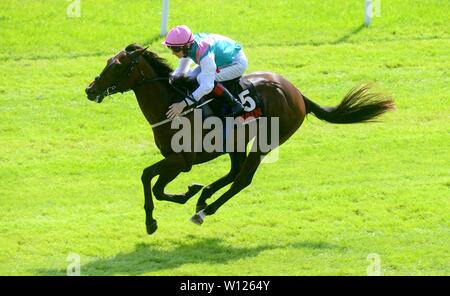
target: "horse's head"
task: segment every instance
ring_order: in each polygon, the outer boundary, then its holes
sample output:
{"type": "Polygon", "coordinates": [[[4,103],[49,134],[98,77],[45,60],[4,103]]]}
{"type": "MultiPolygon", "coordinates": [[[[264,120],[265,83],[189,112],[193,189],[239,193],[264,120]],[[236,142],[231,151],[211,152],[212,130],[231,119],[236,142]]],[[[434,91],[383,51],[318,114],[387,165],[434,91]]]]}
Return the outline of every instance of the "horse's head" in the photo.
{"type": "Polygon", "coordinates": [[[85,91],[89,100],[101,103],[104,97],[119,92],[124,92],[131,89],[141,77],[141,72],[137,70],[141,55],[145,52],[146,48],[138,48],[131,52],[124,50],[109,59],[108,60],[106,65],[102,72],[96,77],[94,81],[89,84],[85,91]]]}

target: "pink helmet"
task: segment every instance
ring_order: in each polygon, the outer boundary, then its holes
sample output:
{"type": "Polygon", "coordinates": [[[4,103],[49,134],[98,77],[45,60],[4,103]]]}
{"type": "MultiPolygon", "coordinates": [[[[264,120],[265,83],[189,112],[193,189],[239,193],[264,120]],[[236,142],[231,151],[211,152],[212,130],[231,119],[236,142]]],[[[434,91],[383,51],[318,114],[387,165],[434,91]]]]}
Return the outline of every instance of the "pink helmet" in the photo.
{"type": "Polygon", "coordinates": [[[181,26],[177,26],[170,30],[162,44],[166,46],[182,46],[193,43],[194,42],[194,38],[191,29],[185,25],[179,25],[181,26]]]}

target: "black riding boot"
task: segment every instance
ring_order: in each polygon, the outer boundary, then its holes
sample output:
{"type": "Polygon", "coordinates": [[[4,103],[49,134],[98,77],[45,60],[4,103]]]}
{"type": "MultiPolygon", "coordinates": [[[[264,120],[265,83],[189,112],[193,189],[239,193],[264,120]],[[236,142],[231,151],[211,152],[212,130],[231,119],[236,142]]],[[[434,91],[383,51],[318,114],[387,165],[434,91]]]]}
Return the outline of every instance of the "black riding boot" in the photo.
{"type": "Polygon", "coordinates": [[[230,106],[231,110],[231,112],[225,116],[234,117],[241,115],[245,112],[244,107],[240,101],[240,100],[236,99],[221,83],[216,83],[216,84],[213,90],[214,95],[219,97],[225,100],[226,103],[230,106]]]}

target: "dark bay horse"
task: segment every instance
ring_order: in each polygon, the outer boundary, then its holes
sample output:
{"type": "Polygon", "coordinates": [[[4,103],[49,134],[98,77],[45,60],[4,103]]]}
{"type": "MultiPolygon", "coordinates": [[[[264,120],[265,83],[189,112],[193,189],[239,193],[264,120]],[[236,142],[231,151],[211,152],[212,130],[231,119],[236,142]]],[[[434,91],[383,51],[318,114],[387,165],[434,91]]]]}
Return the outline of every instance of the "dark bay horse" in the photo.
{"type": "MultiPolygon", "coordinates": [[[[171,128],[170,124],[156,126],[154,125],[165,120],[168,107],[172,102],[183,99],[183,95],[169,83],[170,74],[173,70],[162,58],[138,45],[132,44],[108,60],[105,68],[86,89],[87,99],[100,103],[106,96],[119,92],[134,91],[139,105],[145,117],[153,128],[154,140],[164,159],[144,169],[141,177],[144,189],[147,234],[151,234],[157,230],[157,224],[153,216],[154,205],[152,198],[152,192],[157,200],[163,200],[183,204],[202,189],[196,208],[196,213],[191,219],[194,223],[201,224],[206,216],[214,214],[223,204],[250,184],[254,175],[266,152],[256,149],[249,152],[229,152],[231,163],[230,171],[226,175],[205,187],[196,183],[189,186],[187,192],[180,194],[169,194],[164,192],[164,187],[182,172],[188,172],[193,165],[203,163],[211,160],[226,152],[174,152],[171,143],[172,136],[178,131],[171,128]],[[219,190],[230,183],[231,187],[215,201],[208,205],[205,201],[219,190]],[[151,180],[158,176],[152,189],[151,180]]],[[[332,123],[345,124],[371,121],[385,112],[394,109],[395,105],[391,98],[383,94],[370,92],[370,85],[365,85],[352,89],[336,107],[322,107],[307,98],[291,83],[278,74],[266,72],[248,74],[244,78],[252,82],[265,106],[265,116],[269,118],[278,118],[279,145],[283,144],[301,125],[306,115],[311,112],[320,119],[332,123]]],[[[191,112],[186,117],[191,121],[193,116],[191,112]]]]}

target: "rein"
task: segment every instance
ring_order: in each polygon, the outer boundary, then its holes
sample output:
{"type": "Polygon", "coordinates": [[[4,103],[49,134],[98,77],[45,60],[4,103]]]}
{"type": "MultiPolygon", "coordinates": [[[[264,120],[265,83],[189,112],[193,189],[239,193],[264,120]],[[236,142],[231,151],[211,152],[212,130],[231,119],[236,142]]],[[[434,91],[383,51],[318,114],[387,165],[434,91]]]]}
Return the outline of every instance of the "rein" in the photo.
{"type": "Polygon", "coordinates": [[[214,99],[208,99],[208,100],[200,104],[185,111],[184,111],[178,116],[173,119],[168,119],[170,118],[161,121],[150,126],[153,128],[155,128],[159,126],[163,125],[172,121],[193,111],[198,108],[211,102],[214,99]]]}
{"type": "MultiPolygon", "coordinates": [[[[145,75],[141,72],[141,77],[145,78],[144,79],[143,79],[136,84],[135,88],[145,83],[149,83],[161,81],[165,81],[169,82],[169,78],[167,77],[156,77],[151,79],[147,79],[143,76],[145,75]]],[[[187,93],[185,93],[180,89],[169,83],[170,86],[179,94],[183,96],[187,96],[191,99],[192,99],[191,94],[187,93]]]]}
{"type": "MultiPolygon", "coordinates": [[[[195,101],[193,98],[191,93],[187,92],[186,93],[182,90],[176,87],[170,83],[170,77],[155,77],[150,79],[146,78],[144,72],[138,66],[139,62],[137,58],[132,57],[130,53],[126,52],[127,56],[132,60],[130,64],[120,73],[114,83],[110,86],[106,88],[102,94],[97,96],[95,100],[97,103],[105,97],[109,96],[115,93],[119,83],[124,75],[130,75],[136,67],[137,67],[141,76],[141,80],[137,82],[133,89],[134,89],[146,83],[163,82],[167,82],[174,91],[183,97],[187,97],[193,101],[195,101]]],[[[179,116],[183,116],[191,112],[195,109],[207,104],[211,102],[214,99],[210,99],[198,105],[195,105],[187,110],[179,114],[179,116]]],[[[155,128],[170,122],[177,118],[172,119],[165,119],[150,126],[153,128],[155,128]]],[[[101,76],[103,72],[99,75],[101,76]]]]}
{"type": "MultiPolygon", "coordinates": [[[[137,83],[137,87],[145,83],[150,83],[162,81],[166,81],[169,82],[169,78],[167,77],[154,77],[156,78],[148,79],[144,79],[137,83]]],[[[195,109],[203,106],[211,102],[214,99],[209,99],[204,102],[189,109],[182,112],[179,116],[183,116],[191,112],[195,109]]],[[[169,83],[169,84],[173,90],[174,89],[178,94],[189,97],[191,100],[195,101],[190,93],[185,93],[180,89],[169,83]]],[[[166,118],[168,119],[163,120],[152,125],[150,127],[155,128],[170,122],[177,118],[177,117],[173,119],[166,118]]],[[[143,78],[144,77],[142,72],[141,74],[143,78]]]]}

